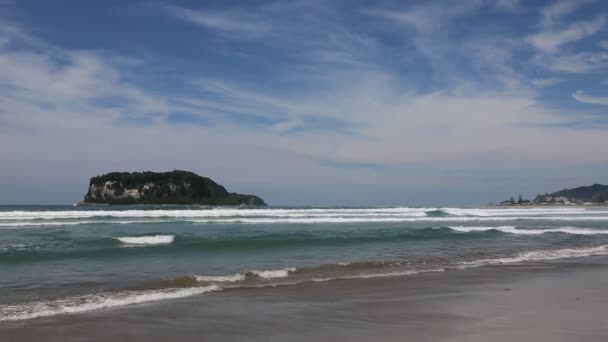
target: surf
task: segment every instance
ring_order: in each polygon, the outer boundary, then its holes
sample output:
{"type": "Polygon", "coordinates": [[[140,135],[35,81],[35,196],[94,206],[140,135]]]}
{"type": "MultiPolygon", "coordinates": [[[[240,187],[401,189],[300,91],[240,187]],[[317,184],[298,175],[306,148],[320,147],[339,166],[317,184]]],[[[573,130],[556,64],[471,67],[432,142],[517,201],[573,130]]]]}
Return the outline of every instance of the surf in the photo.
{"type": "Polygon", "coordinates": [[[138,236],[116,237],[115,239],[127,245],[160,245],[173,243],[175,239],[175,235],[153,235],[151,236],[138,236]]]}
{"type": "Polygon", "coordinates": [[[255,270],[226,275],[189,275],[166,282],[170,287],[146,290],[128,290],[98,293],[72,297],[9,305],[0,305],[0,321],[18,321],[58,315],[81,313],[151,302],[156,302],[193,296],[229,289],[244,287],[290,286],[308,282],[322,282],[338,280],[409,276],[421,274],[496,265],[543,261],[605,255],[608,255],[608,245],[602,245],[578,248],[568,248],[549,250],[536,250],[519,253],[512,256],[461,261],[447,267],[441,267],[397,270],[389,270],[403,263],[385,262],[387,263],[369,262],[372,268],[381,268],[377,271],[372,271],[359,264],[342,263],[300,270],[294,267],[272,270],[255,271],[255,270]],[[355,272],[320,276],[319,269],[334,270],[353,266],[355,272]],[[290,280],[290,276],[296,276],[296,279],[290,280]],[[277,283],[273,280],[283,280],[277,283]]]}

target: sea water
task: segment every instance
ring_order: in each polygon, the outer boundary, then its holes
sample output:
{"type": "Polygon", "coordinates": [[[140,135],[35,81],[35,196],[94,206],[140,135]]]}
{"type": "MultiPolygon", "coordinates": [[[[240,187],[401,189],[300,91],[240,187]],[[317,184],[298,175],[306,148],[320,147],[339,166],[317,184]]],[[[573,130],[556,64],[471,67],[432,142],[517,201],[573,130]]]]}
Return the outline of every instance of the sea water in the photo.
{"type": "Polygon", "coordinates": [[[498,264],[550,262],[608,254],[608,207],[548,207],[479,209],[475,208],[416,208],[398,207],[384,208],[241,208],[182,206],[128,206],[116,207],[12,206],[0,208],[0,321],[21,320],[63,314],[73,314],[122,306],[163,301],[197,295],[208,295],[227,288],[289,285],[306,282],[321,282],[339,279],[403,276],[426,272],[442,272],[498,264]]]}

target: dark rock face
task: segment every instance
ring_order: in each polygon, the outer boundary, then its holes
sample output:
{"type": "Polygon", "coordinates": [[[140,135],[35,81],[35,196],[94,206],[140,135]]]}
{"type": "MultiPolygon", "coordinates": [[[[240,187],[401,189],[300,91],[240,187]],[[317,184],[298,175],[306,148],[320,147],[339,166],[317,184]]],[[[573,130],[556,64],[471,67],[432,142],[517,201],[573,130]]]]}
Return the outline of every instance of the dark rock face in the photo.
{"type": "Polygon", "coordinates": [[[213,205],[239,205],[266,206],[265,202],[257,196],[234,193],[229,193],[224,187],[205,177],[200,176],[188,171],[177,171],[159,173],[155,172],[115,172],[91,178],[88,191],[82,204],[114,204],[118,205],[139,204],[190,204],[213,205]]]}

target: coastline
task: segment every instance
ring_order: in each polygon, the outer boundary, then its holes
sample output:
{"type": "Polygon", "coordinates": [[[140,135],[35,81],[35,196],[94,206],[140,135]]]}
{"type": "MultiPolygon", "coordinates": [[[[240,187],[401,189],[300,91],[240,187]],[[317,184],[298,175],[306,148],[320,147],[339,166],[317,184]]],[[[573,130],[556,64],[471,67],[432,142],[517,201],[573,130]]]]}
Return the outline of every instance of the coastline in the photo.
{"type": "Polygon", "coordinates": [[[547,205],[549,204],[537,205],[490,205],[475,207],[481,209],[513,209],[522,208],[526,209],[535,208],[558,208],[556,209],[563,208],[604,208],[608,207],[608,203],[601,204],[592,204],[588,205],[580,204],[571,204],[567,205],[563,204],[547,205]]]}
{"type": "Polygon", "coordinates": [[[608,336],[604,318],[607,312],[608,296],[604,290],[608,285],[608,257],[589,257],[561,261],[505,265],[407,276],[369,279],[343,280],[272,287],[231,289],[187,298],[73,315],[66,315],[0,324],[0,340],[90,341],[162,341],[175,338],[181,341],[215,340],[230,341],[304,340],[403,341],[511,341],[518,338],[527,341],[604,341],[608,336]]]}

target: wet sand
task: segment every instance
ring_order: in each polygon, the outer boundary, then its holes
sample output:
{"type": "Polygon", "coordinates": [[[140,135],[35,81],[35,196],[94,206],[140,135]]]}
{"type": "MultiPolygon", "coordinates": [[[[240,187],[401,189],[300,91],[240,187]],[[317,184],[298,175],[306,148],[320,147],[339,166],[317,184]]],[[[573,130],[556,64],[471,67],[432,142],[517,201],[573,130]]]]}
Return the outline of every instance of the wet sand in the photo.
{"type": "Polygon", "coordinates": [[[270,288],[234,289],[176,300],[91,312],[0,324],[0,341],[299,341],[450,341],[454,342],[501,341],[608,341],[608,260],[604,257],[569,262],[485,267],[476,269],[458,270],[402,277],[331,281],[270,288]]]}

